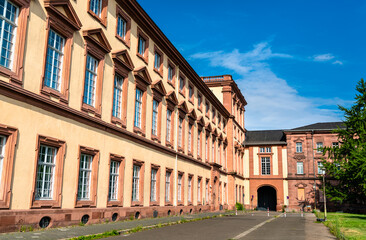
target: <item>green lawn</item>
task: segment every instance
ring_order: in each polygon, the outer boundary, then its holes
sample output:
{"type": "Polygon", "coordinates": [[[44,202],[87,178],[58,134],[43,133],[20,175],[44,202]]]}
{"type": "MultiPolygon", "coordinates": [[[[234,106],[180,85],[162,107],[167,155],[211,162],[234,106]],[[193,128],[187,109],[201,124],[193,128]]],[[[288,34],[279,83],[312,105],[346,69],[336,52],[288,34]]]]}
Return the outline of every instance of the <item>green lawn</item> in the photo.
{"type": "MultiPolygon", "coordinates": [[[[357,214],[341,213],[327,213],[327,221],[323,223],[328,227],[329,227],[332,233],[340,239],[355,240],[366,240],[366,215],[357,214]]],[[[324,214],[319,212],[317,215],[319,218],[323,218],[324,214]]]]}

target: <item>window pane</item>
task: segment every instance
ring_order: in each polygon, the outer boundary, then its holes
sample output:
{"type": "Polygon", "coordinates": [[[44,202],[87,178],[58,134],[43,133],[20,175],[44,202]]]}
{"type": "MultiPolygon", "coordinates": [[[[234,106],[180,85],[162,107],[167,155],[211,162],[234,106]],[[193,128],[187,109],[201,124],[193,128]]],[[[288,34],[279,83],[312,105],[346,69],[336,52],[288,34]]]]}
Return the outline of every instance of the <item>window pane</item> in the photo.
{"type": "Polygon", "coordinates": [[[140,89],[136,89],[136,93],[135,108],[135,115],[134,126],[140,128],[141,128],[141,123],[142,105],[142,91],[140,89]]]}
{"type": "Polygon", "coordinates": [[[94,107],[95,105],[95,92],[97,75],[98,61],[94,58],[89,55],[87,57],[86,69],[85,78],[85,82],[84,95],[83,102],[94,107]]]}
{"type": "Polygon", "coordinates": [[[169,143],[170,142],[171,134],[171,115],[172,113],[168,108],[167,113],[167,124],[166,128],[167,126],[166,139],[169,143]]]}
{"type": "Polygon", "coordinates": [[[117,118],[121,119],[122,98],[123,84],[123,79],[121,76],[117,75],[116,74],[114,84],[114,88],[113,107],[113,116],[117,118]]]}
{"type": "Polygon", "coordinates": [[[90,0],[90,10],[96,14],[97,16],[101,17],[101,11],[102,5],[101,7],[102,1],[103,0],[90,0]]]}
{"type": "Polygon", "coordinates": [[[126,35],[127,29],[127,24],[125,20],[126,19],[124,19],[120,16],[118,16],[117,35],[118,34],[122,39],[127,40],[125,39],[126,35]]]}
{"type": "Polygon", "coordinates": [[[146,44],[146,40],[140,36],[139,38],[138,53],[143,56],[145,55],[145,51],[146,47],[145,48],[146,44]]]}
{"type": "Polygon", "coordinates": [[[158,109],[159,103],[155,100],[153,100],[153,108],[152,125],[152,134],[156,136],[157,136],[157,132],[158,118],[158,109]]]}
{"type": "Polygon", "coordinates": [[[80,161],[79,177],[78,190],[78,200],[89,200],[90,198],[91,175],[92,169],[92,164],[93,156],[84,154],[81,154],[80,161]]]}
{"type": "Polygon", "coordinates": [[[38,200],[48,200],[53,199],[53,182],[54,178],[55,160],[57,149],[52,147],[41,145],[39,151],[36,182],[35,197],[38,200]]]}
{"type": "Polygon", "coordinates": [[[110,166],[110,171],[109,190],[109,200],[112,201],[118,200],[118,188],[119,176],[119,172],[120,162],[115,161],[111,161],[110,166]]]}
{"type": "Polygon", "coordinates": [[[1,136],[0,134],[0,183],[1,185],[2,176],[3,164],[5,156],[5,146],[6,140],[5,136],[1,136]]]}

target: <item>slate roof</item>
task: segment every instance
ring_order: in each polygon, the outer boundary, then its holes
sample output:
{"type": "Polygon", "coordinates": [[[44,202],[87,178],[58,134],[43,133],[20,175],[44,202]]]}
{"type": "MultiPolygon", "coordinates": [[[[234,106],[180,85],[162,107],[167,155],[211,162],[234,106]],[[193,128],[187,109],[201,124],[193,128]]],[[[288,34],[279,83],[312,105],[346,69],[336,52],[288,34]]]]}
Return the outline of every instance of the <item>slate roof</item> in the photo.
{"type": "Polygon", "coordinates": [[[319,122],[321,123],[317,123],[304,126],[296,128],[289,130],[290,131],[299,131],[316,130],[333,130],[339,128],[337,127],[344,128],[345,128],[345,126],[343,122],[319,122]]]}
{"type": "Polygon", "coordinates": [[[246,134],[246,139],[244,143],[246,146],[253,145],[271,145],[280,144],[285,145],[286,143],[286,137],[283,130],[262,130],[260,131],[247,131],[246,134]]]}

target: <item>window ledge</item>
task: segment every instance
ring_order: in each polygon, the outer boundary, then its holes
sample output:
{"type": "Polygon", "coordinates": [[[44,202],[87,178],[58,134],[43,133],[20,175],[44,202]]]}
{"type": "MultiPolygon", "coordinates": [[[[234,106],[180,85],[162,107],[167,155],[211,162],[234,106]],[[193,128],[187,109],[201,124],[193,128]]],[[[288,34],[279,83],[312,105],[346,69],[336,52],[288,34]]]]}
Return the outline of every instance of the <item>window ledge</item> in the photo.
{"type": "Polygon", "coordinates": [[[148,64],[148,60],[147,57],[142,56],[140,53],[135,54],[147,65],[148,64]]]}
{"type": "Polygon", "coordinates": [[[120,201],[116,200],[117,201],[108,201],[107,203],[107,207],[123,207],[122,202],[124,201],[120,201]]]}
{"type": "Polygon", "coordinates": [[[162,79],[163,77],[163,71],[158,69],[157,70],[154,66],[154,72],[156,72],[162,79]]]}
{"type": "Polygon", "coordinates": [[[179,94],[185,98],[185,94],[184,91],[179,90],[179,94]]]}
{"type": "Polygon", "coordinates": [[[46,95],[44,96],[52,97],[57,99],[62,103],[68,104],[68,100],[66,96],[60,92],[56,90],[46,86],[43,86],[41,90],[41,94],[46,95]]]}
{"type": "Polygon", "coordinates": [[[101,114],[100,111],[99,111],[94,107],[83,102],[82,105],[81,110],[85,112],[94,114],[95,117],[101,118],[101,114]]]}
{"type": "Polygon", "coordinates": [[[125,40],[120,36],[117,34],[114,36],[120,41],[129,49],[130,49],[130,41],[125,40]]]}
{"type": "Polygon", "coordinates": [[[106,24],[106,19],[104,20],[100,17],[95,14],[94,12],[89,9],[88,8],[88,13],[94,18],[103,26],[106,28],[107,27],[106,24]]]}
{"type": "Polygon", "coordinates": [[[142,135],[144,137],[145,137],[145,133],[142,129],[135,126],[133,128],[134,133],[142,135]]]}
{"type": "Polygon", "coordinates": [[[112,116],[111,122],[114,124],[118,124],[122,126],[122,128],[126,129],[126,122],[121,119],[120,119],[116,117],[112,116]]]}

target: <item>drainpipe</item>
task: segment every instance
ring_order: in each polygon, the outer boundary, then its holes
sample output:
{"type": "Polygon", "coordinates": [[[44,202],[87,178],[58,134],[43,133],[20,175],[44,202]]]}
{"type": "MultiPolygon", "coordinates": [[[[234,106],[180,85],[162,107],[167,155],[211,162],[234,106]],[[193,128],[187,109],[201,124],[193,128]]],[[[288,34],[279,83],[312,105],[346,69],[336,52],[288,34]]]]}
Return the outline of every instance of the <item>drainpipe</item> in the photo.
{"type": "Polygon", "coordinates": [[[312,151],[313,165],[314,181],[314,187],[313,185],[314,193],[314,208],[316,211],[316,181],[315,166],[314,151],[314,130],[312,130],[312,151]]]}

